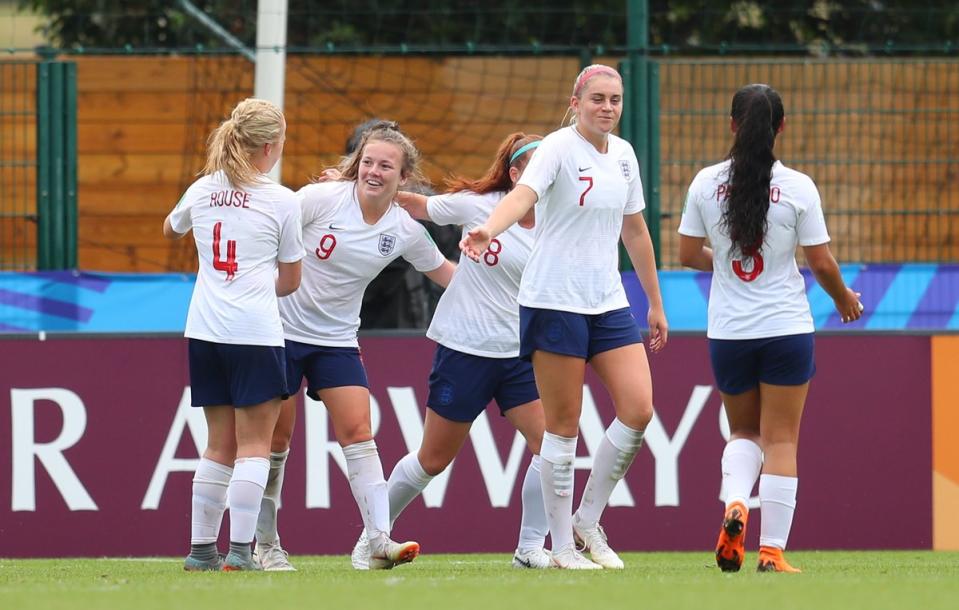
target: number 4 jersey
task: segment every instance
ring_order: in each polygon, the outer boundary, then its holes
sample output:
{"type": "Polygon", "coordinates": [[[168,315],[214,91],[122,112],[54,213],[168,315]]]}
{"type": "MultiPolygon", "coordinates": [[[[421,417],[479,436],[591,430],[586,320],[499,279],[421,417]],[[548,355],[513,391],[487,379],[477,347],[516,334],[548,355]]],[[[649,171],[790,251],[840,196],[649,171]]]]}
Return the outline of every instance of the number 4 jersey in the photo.
{"type": "Polygon", "coordinates": [[[727,195],[730,161],[702,169],[690,184],[678,233],[687,236],[708,238],[713,250],[714,267],[708,305],[708,337],[716,339],[752,339],[814,332],[814,326],[805,292],[805,285],[795,259],[797,246],[812,246],[830,242],[823,215],[819,193],[811,178],[778,162],[773,164],[766,236],[759,255],[747,260],[731,254],[732,244],[722,224],[722,214],[727,195]]]}
{"type": "Polygon", "coordinates": [[[294,263],[304,257],[299,203],[291,190],[272,182],[264,182],[239,189],[232,186],[222,171],[201,178],[189,187],[169,217],[172,228],[178,233],[186,233],[192,228],[199,258],[199,267],[186,324],[186,337],[219,343],[250,345],[283,346],[284,342],[275,289],[277,262],[294,263]]]}

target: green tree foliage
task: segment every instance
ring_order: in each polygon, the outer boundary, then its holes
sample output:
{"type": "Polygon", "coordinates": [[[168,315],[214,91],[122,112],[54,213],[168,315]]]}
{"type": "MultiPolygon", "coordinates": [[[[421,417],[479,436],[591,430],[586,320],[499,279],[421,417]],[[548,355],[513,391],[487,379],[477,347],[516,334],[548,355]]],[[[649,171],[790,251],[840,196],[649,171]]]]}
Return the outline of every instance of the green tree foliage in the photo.
{"type": "MultiPolygon", "coordinates": [[[[288,44],[294,48],[318,47],[439,46],[457,45],[569,47],[582,46],[615,48],[626,45],[627,0],[418,0],[289,0],[288,44]]],[[[776,3],[760,0],[649,0],[650,44],[687,52],[712,51],[726,46],[736,49],[808,50],[814,52],[840,47],[850,53],[893,43],[896,49],[941,46],[954,39],[959,45],[959,2],[918,2],[907,0],[783,0],[776,3]]],[[[136,3],[114,0],[20,0],[20,4],[48,16],[47,34],[60,47],[171,48],[195,46],[224,47],[223,43],[190,17],[176,0],[142,0],[136,3]]],[[[257,0],[193,0],[196,5],[249,47],[255,43],[257,0]]]]}

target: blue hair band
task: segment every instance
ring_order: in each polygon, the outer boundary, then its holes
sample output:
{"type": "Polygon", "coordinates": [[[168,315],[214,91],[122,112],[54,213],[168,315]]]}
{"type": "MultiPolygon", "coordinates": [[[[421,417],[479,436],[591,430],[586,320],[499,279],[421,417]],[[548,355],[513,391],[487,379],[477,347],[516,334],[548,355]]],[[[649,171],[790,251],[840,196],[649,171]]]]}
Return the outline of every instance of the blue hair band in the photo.
{"type": "Polygon", "coordinates": [[[523,154],[528,151],[537,148],[540,144],[542,140],[537,140],[528,143],[518,149],[510,158],[509,163],[510,165],[523,154]]]}

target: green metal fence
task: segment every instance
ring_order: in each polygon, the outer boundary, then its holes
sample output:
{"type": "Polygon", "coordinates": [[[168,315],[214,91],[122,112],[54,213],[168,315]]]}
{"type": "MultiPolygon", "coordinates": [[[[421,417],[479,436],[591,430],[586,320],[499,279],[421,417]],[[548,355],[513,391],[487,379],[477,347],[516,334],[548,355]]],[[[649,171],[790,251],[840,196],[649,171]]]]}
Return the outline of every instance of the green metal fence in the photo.
{"type": "Polygon", "coordinates": [[[660,170],[649,173],[648,198],[662,201],[659,224],[661,266],[678,267],[678,227],[685,191],[698,169],[723,159],[732,141],[728,120],[730,100],[737,87],[754,82],[768,83],[782,94],[786,111],[786,130],[777,138],[776,154],[785,164],[811,175],[819,187],[836,255],[843,262],[959,262],[959,61],[948,59],[915,59],[811,60],[726,58],[722,59],[656,59],[650,71],[658,72],[658,90],[651,79],[646,97],[658,104],[659,137],[652,135],[644,148],[645,155],[658,160],[660,170]]]}
{"type": "Polygon", "coordinates": [[[0,270],[67,269],[77,266],[77,189],[76,68],[73,62],[41,61],[0,61],[0,270]]]}

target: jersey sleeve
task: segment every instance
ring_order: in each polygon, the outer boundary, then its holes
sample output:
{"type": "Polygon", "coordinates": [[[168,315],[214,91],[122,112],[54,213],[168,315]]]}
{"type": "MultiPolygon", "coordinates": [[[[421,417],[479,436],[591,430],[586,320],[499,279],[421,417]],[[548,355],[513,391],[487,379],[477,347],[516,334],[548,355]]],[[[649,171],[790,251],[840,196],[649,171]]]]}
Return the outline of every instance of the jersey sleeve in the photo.
{"type": "Polygon", "coordinates": [[[439,225],[465,225],[476,219],[480,212],[476,199],[478,195],[467,192],[456,192],[431,196],[427,198],[427,210],[430,220],[439,225]]]}
{"type": "Polygon", "coordinates": [[[182,196],[173,210],[168,217],[172,228],[176,233],[183,234],[187,233],[192,227],[191,207],[189,204],[193,190],[192,184],[182,196]]]}
{"type": "Polygon", "coordinates": [[[315,222],[321,222],[331,217],[335,210],[335,205],[341,190],[346,183],[340,182],[332,182],[328,183],[315,183],[306,185],[296,192],[296,196],[299,201],[302,226],[306,226],[315,222]]]}
{"type": "Polygon", "coordinates": [[[679,234],[691,237],[703,238],[708,236],[703,218],[702,209],[703,196],[702,195],[702,181],[700,175],[697,175],[688,188],[684,202],[680,224],[678,230],[679,234]]]}
{"type": "Polygon", "coordinates": [[[278,207],[279,223],[280,227],[278,261],[282,263],[292,263],[301,260],[305,254],[302,236],[302,226],[300,204],[298,199],[292,192],[283,192],[278,207]]]}
{"type": "Polygon", "coordinates": [[[442,264],[446,260],[430,236],[425,227],[411,218],[407,218],[404,222],[404,227],[408,235],[408,246],[401,256],[420,272],[428,272],[439,268],[442,264]]]}
{"type": "Polygon", "coordinates": [[[555,132],[543,139],[541,145],[534,150],[532,157],[517,184],[521,184],[531,188],[540,200],[555,181],[561,168],[564,152],[562,142],[558,135],[562,132],[555,132]]]}
{"type": "Polygon", "coordinates": [[[804,208],[799,210],[797,222],[797,233],[800,246],[813,246],[828,243],[830,239],[826,225],[819,192],[814,183],[810,180],[803,187],[802,200],[810,203],[804,208]]]}
{"type": "Polygon", "coordinates": [[[642,182],[639,167],[639,163],[634,151],[630,145],[626,143],[628,147],[628,155],[621,161],[627,163],[628,167],[623,168],[623,171],[629,174],[627,177],[628,184],[627,189],[627,197],[624,209],[624,215],[629,215],[638,213],[644,210],[646,206],[644,196],[642,182]]]}

